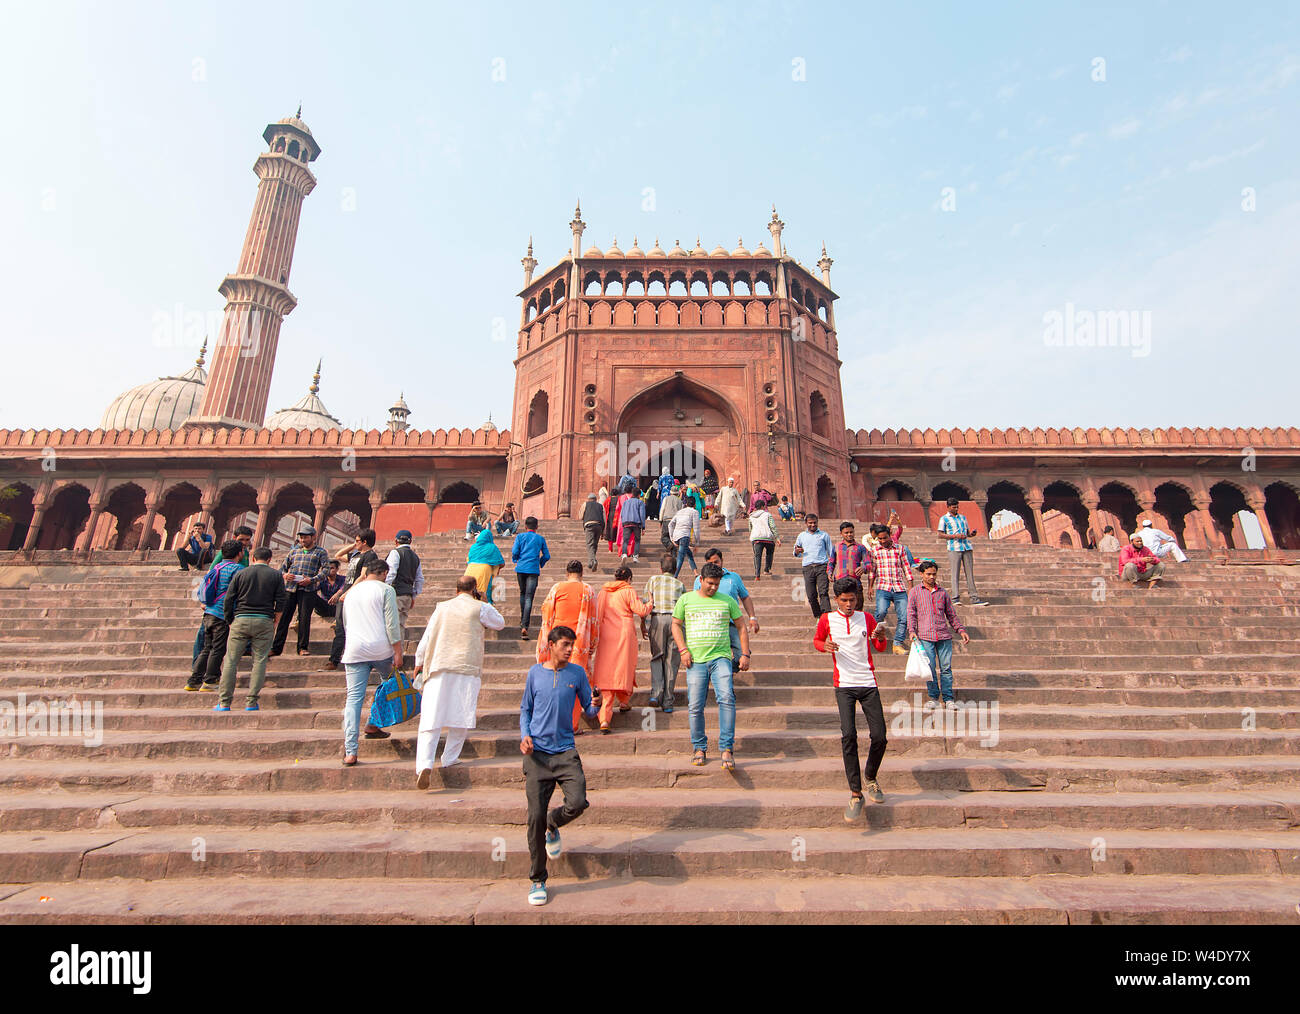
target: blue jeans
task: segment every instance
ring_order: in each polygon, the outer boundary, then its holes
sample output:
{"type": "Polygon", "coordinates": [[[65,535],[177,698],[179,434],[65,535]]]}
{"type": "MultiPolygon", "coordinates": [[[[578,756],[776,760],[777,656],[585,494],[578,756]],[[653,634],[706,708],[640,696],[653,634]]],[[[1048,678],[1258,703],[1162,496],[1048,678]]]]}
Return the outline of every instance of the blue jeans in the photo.
{"type": "Polygon", "coordinates": [[[918,642],[924,651],[930,664],[932,675],[927,684],[927,689],[930,700],[939,701],[941,691],[944,701],[954,701],[953,679],[951,665],[953,649],[953,643],[951,639],[936,641],[929,641],[918,638],[918,642]]]}
{"type": "Polygon", "coordinates": [[[504,535],[516,535],[518,528],[518,522],[508,522],[498,521],[495,525],[496,534],[499,536],[504,535]]]}
{"type": "Polygon", "coordinates": [[[371,672],[377,673],[381,681],[390,675],[392,666],[392,657],[387,657],[380,660],[345,664],[347,694],[343,711],[343,728],[345,740],[345,755],[354,756],[358,753],[359,734],[361,715],[371,672]]]}
{"type": "Polygon", "coordinates": [[[719,750],[731,750],[734,744],[735,722],[735,702],[731,658],[723,657],[704,663],[692,663],[687,674],[689,726],[693,750],[706,750],[708,742],[705,726],[704,708],[710,683],[712,684],[719,714],[719,750]]]}
{"type": "MultiPolygon", "coordinates": [[[[874,617],[878,624],[882,622],[887,614],[890,604],[894,605],[897,621],[894,638],[895,645],[902,646],[906,638],[907,630],[908,595],[907,591],[891,592],[877,589],[875,593],[875,604],[874,617]]],[[[949,658],[951,651],[951,642],[949,642],[949,658]]]]}
{"type": "Polygon", "coordinates": [[[698,570],[695,559],[692,552],[690,538],[688,537],[678,540],[678,551],[675,575],[679,576],[686,558],[690,560],[693,569],[698,570]]]}

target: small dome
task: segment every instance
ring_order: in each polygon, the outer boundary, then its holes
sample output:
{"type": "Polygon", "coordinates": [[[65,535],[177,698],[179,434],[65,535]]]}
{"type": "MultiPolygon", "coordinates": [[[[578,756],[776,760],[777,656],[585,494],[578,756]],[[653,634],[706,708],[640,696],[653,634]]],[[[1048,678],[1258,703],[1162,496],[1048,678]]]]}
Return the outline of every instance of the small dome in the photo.
{"type": "Polygon", "coordinates": [[[318,396],[320,373],[319,363],[307,395],[289,408],[279,410],[266,420],[265,428],[275,430],[339,430],[343,428],[339,420],[330,415],[318,396]]]}
{"type": "Polygon", "coordinates": [[[633,246],[627,251],[626,256],[630,258],[643,258],[647,255],[638,247],[637,237],[634,236],[633,246]]]}
{"type": "Polygon", "coordinates": [[[593,257],[597,258],[605,256],[604,255],[601,250],[594,244],[584,252],[583,257],[588,258],[593,257]]]}
{"type": "Polygon", "coordinates": [[[487,422],[483,425],[482,430],[489,432],[496,432],[497,428],[492,419],[490,414],[487,422]]]}
{"type": "Polygon", "coordinates": [[[205,341],[195,365],[180,376],[164,377],[128,390],[114,399],[102,417],[101,428],[105,430],[175,430],[199,410],[205,390],[207,375],[203,365],[207,345],[205,341]]]}
{"type": "Polygon", "coordinates": [[[753,256],[771,256],[771,252],[767,249],[761,241],[753,253],[753,256]]]}
{"type": "Polygon", "coordinates": [[[738,238],[738,245],[736,249],[732,251],[731,257],[747,257],[751,256],[749,251],[744,248],[743,243],[743,239],[738,238]]]}
{"type": "Polygon", "coordinates": [[[605,256],[610,257],[620,257],[624,256],[623,251],[618,247],[616,238],[615,236],[612,246],[606,251],[605,256]]]}
{"type": "Polygon", "coordinates": [[[682,249],[678,240],[675,240],[673,249],[668,254],[669,257],[683,257],[688,256],[686,251],[682,249]]]}
{"type": "Polygon", "coordinates": [[[662,258],[667,256],[664,250],[660,246],[658,237],[656,237],[654,245],[647,255],[650,257],[657,257],[662,258]]]}
{"type": "Polygon", "coordinates": [[[715,257],[725,257],[729,256],[728,251],[720,244],[710,252],[710,256],[715,257]]]}
{"type": "Polygon", "coordinates": [[[695,257],[704,257],[708,255],[701,245],[698,235],[695,247],[690,252],[690,256],[695,257]]]}

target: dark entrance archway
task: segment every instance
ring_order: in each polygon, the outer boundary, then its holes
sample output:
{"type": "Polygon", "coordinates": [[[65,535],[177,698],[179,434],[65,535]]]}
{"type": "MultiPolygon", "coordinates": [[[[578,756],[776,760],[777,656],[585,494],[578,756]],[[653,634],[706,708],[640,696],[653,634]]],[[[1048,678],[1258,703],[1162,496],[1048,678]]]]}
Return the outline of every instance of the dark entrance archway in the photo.
{"type": "Polygon", "coordinates": [[[1275,543],[1278,548],[1291,550],[1300,549],[1300,498],[1294,488],[1282,482],[1274,482],[1265,489],[1265,515],[1273,534],[1275,543]]]}

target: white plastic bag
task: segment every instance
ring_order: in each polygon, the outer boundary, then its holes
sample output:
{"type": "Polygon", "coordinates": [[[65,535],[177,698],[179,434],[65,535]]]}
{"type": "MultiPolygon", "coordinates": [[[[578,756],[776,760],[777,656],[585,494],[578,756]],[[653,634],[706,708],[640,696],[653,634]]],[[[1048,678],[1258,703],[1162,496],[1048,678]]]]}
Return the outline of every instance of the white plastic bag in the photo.
{"type": "Polygon", "coordinates": [[[928,657],[921,646],[919,640],[913,640],[905,667],[905,679],[928,680],[932,678],[932,671],[928,657]]]}

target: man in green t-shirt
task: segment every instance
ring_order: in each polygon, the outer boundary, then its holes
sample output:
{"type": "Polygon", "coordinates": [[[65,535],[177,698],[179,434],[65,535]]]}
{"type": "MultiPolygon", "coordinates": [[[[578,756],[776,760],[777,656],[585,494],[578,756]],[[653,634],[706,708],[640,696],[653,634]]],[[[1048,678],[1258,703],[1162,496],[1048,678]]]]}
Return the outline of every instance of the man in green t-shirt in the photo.
{"type": "Polygon", "coordinates": [[[706,563],[700,572],[700,591],[687,592],[678,599],[673,612],[672,634],[681,655],[682,664],[687,667],[689,729],[694,750],[693,765],[702,766],[706,761],[707,741],[703,711],[709,685],[713,686],[719,714],[719,742],[724,770],[734,771],[735,700],[734,696],[730,628],[737,626],[741,649],[739,670],[748,671],[750,655],[747,625],[737,622],[744,615],[738,601],[717,591],[725,573],[717,563],[706,563]]]}

